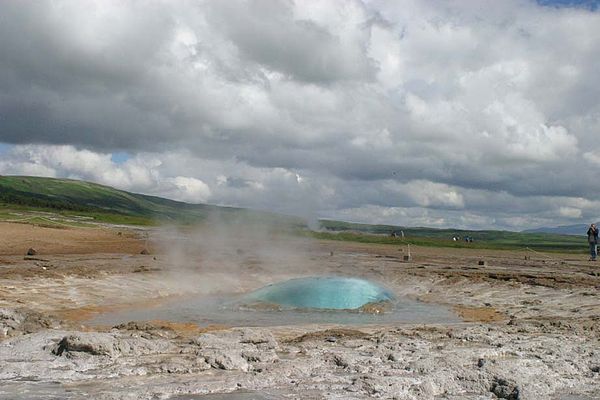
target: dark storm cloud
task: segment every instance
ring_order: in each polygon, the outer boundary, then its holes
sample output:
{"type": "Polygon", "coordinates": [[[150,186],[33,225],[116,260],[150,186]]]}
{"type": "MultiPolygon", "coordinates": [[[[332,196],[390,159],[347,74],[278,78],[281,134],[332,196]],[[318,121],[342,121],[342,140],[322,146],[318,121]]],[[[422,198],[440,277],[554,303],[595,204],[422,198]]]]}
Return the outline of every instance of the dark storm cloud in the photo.
{"type": "Polygon", "coordinates": [[[3,154],[0,170],[81,177],[162,195],[279,210],[291,197],[331,216],[396,218],[395,222],[476,225],[494,221],[501,226],[519,226],[562,218],[567,221],[590,216],[595,206],[595,182],[600,162],[600,103],[600,41],[600,14],[583,9],[541,7],[532,2],[423,2],[353,1],[307,2],[251,0],[245,1],[112,2],[90,1],[4,2],[0,3],[0,142],[20,145],[3,154]],[[135,156],[121,165],[111,164],[111,151],[125,151],[135,156]],[[67,160],[55,164],[53,153],[67,160]]]}
{"type": "Polygon", "coordinates": [[[0,48],[2,52],[0,59],[0,114],[2,118],[0,137],[4,142],[21,143],[39,142],[54,143],[73,143],[99,148],[134,148],[141,143],[153,143],[153,140],[144,141],[145,136],[159,134],[169,127],[160,121],[164,116],[153,116],[136,103],[135,97],[145,82],[144,77],[157,50],[168,39],[171,22],[153,7],[147,7],[143,17],[131,11],[116,15],[100,12],[101,3],[3,2],[0,17],[0,48]]]}
{"type": "MultiPolygon", "coordinates": [[[[307,20],[298,20],[294,18],[291,1],[258,0],[243,2],[212,2],[209,6],[209,20],[214,29],[222,29],[228,38],[232,41],[247,60],[254,61],[270,69],[288,75],[294,79],[321,84],[343,80],[374,80],[375,70],[372,60],[366,57],[366,43],[354,42],[345,46],[341,39],[315,23],[307,20]]],[[[368,21],[364,21],[364,31],[368,32],[368,21]]]]}

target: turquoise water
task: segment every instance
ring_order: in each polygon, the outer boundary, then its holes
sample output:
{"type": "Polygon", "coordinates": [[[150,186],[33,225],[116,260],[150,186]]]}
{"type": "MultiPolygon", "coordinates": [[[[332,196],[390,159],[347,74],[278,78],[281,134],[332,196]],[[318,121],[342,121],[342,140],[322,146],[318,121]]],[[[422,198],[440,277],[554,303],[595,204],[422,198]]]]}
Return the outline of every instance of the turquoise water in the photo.
{"type": "Polygon", "coordinates": [[[353,278],[331,277],[310,277],[294,279],[273,284],[243,295],[231,294],[187,296],[166,301],[153,307],[133,308],[100,314],[87,323],[91,325],[111,326],[131,321],[164,320],[178,322],[189,322],[205,326],[216,324],[235,327],[296,325],[309,324],[341,324],[348,325],[402,323],[451,323],[461,321],[451,310],[438,305],[425,303],[403,297],[397,297],[388,289],[374,282],[353,278]],[[380,303],[385,305],[379,313],[365,312],[361,307],[370,303],[380,303]]]}
{"type": "Polygon", "coordinates": [[[335,277],[307,277],[294,279],[269,285],[253,292],[243,297],[242,302],[251,303],[259,302],[278,305],[284,308],[297,309],[313,309],[346,310],[357,309],[369,303],[375,303],[395,300],[393,293],[387,289],[373,282],[357,278],[335,277]]]}

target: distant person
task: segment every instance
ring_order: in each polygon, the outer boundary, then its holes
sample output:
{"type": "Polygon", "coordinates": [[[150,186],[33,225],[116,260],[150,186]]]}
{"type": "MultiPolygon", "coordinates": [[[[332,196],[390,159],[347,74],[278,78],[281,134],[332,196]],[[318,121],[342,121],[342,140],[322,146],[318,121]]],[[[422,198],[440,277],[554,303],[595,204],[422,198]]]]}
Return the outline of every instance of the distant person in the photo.
{"type": "Polygon", "coordinates": [[[587,232],[589,246],[590,248],[590,261],[596,261],[597,255],[598,234],[599,235],[598,229],[594,223],[592,223],[589,228],[587,232]]]}

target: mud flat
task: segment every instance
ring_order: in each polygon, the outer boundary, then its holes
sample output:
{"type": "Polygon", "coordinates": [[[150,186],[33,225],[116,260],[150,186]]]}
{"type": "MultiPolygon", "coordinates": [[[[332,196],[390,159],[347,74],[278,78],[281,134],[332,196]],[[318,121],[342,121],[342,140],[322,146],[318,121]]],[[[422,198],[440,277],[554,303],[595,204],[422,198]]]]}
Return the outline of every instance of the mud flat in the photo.
{"type": "Polygon", "coordinates": [[[579,399],[600,399],[600,299],[600,267],[582,255],[543,255],[524,252],[412,248],[412,261],[404,262],[401,247],[283,239],[272,248],[258,246],[253,241],[232,240],[221,245],[192,246],[193,250],[145,239],[149,234],[121,230],[57,229],[1,224],[0,237],[0,398],[13,399],[260,399],[579,399]],[[362,277],[384,284],[396,294],[454,311],[457,321],[416,323],[394,322],[359,324],[314,323],[274,324],[256,327],[195,324],[173,319],[126,321],[105,326],[90,323],[96,317],[121,310],[161,308],[167,301],[202,294],[243,293],[273,282],[302,276],[325,275],[362,277]],[[36,256],[23,256],[28,248],[38,246],[36,256]],[[18,241],[16,231],[29,229],[18,241]],[[139,254],[147,246],[151,254],[139,254]]]}

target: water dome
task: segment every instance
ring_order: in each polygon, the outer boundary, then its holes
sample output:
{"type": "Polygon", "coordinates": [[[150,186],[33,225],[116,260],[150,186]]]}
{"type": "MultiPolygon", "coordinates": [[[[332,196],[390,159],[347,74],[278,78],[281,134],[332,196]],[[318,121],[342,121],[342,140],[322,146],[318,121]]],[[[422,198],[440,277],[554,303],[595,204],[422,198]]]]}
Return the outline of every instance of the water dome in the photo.
{"type": "Polygon", "coordinates": [[[333,310],[358,309],[369,304],[387,302],[394,300],[394,295],[387,289],[375,283],[363,279],[339,277],[308,277],[294,279],[269,285],[253,292],[244,297],[244,302],[248,304],[258,303],[271,304],[285,308],[328,309],[333,310]]]}

